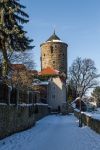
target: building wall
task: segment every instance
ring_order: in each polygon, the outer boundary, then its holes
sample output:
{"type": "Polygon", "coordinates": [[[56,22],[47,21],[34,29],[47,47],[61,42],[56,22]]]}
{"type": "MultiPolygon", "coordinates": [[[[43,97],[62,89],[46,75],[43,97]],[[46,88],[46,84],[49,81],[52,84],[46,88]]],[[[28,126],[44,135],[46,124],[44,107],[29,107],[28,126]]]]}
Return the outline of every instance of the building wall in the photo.
{"type": "Polygon", "coordinates": [[[52,78],[52,79],[49,84],[48,93],[48,103],[52,108],[54,110],[58,110],[58,107],[59,105],[62,110],[63,104],[66,104],[66,88],[64,84],[59,77],[55,77],[57,78],[52,78]]]}
{"type": "Polygon", "coordinates": [[[66,43],[58,42],[45,42],[47,43],[43,43],[41,46],[41,69],[46,69],[44,68],[50,67],[54,69],[58,70],[62,72],[65,72],[67,75],[67,45],[66,43]]]}

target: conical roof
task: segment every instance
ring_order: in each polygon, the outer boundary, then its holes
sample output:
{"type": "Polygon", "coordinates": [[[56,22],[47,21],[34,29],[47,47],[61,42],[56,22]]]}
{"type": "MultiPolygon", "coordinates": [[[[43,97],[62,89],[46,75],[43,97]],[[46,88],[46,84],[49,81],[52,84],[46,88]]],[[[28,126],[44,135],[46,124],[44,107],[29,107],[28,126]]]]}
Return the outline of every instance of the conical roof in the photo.
{"type": "Polygon", "coordinates": [[[68,45],[61,40],[55,33],[55,29],[53,33],[48,39],[49,40],[47,40],[43,43],[40,45],[40,47],[45,44],[51,42],[53,42],[56,43],[54,42],[66,44],[67,47],[68,45]]]}
{"type": "Polygon", "coordinates": [[[60,40],[60,38],[55,34],[55,30],[54,32],[49,38],[47,41],[60,40]]]}

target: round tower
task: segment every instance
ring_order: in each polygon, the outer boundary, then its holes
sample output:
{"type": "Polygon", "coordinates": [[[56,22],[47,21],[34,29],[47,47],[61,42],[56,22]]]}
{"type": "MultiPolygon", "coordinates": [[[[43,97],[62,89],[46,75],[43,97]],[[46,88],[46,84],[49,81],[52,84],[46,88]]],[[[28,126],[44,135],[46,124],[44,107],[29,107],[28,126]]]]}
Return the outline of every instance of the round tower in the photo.
{"type": "Polygon", "coordinates": [[[51,67],[52,68],[61,71],[59,72],[64,72],[67,76],[67,49],[68,45],[60,40],[60,39],[55,33],[54,31],[53,35],[50,36],[48,40],[40,45],[41,49],[41,70],[47,68],[47,67],[51,67]]]}

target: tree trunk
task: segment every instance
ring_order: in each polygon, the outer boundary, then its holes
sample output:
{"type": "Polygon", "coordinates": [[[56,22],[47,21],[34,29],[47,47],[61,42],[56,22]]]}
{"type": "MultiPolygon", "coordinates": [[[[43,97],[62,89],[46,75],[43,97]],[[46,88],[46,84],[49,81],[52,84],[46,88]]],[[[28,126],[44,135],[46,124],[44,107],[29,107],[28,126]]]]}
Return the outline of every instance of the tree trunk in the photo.
{"type": "Polygon", "coordinates": [[[2,44],[2,51],[3,57],[2,70],[2,76],[5,77],[8,75],[9,61],[7,55],[7,51],[5,47],[5,41],[3,39],[2,44]]]}

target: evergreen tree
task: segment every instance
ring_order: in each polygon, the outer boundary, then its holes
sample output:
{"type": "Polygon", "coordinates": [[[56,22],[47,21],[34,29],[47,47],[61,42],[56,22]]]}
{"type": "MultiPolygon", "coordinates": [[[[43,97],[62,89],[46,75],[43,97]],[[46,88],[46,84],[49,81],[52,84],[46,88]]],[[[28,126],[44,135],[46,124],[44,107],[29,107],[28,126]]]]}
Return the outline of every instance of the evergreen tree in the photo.
{"type": "Polygon", "coordinates": [[[13,51],[23,51],[34,48],[32,47],[34,46],[30,46],[30,44],[32,41],[26,35],[26,33],[28,32],[24,31],[22,24],[27,23],[28,23],[29,19],[28,21],[29,15],[22,10],[25,9],[25,6],[24,6],[19,3],[19,0],[0,0],[0,49],[3,55],[3,76],[7,75],[9,66],[10,66],[8,55],[8,52],[13,53],[13,51]]]}

